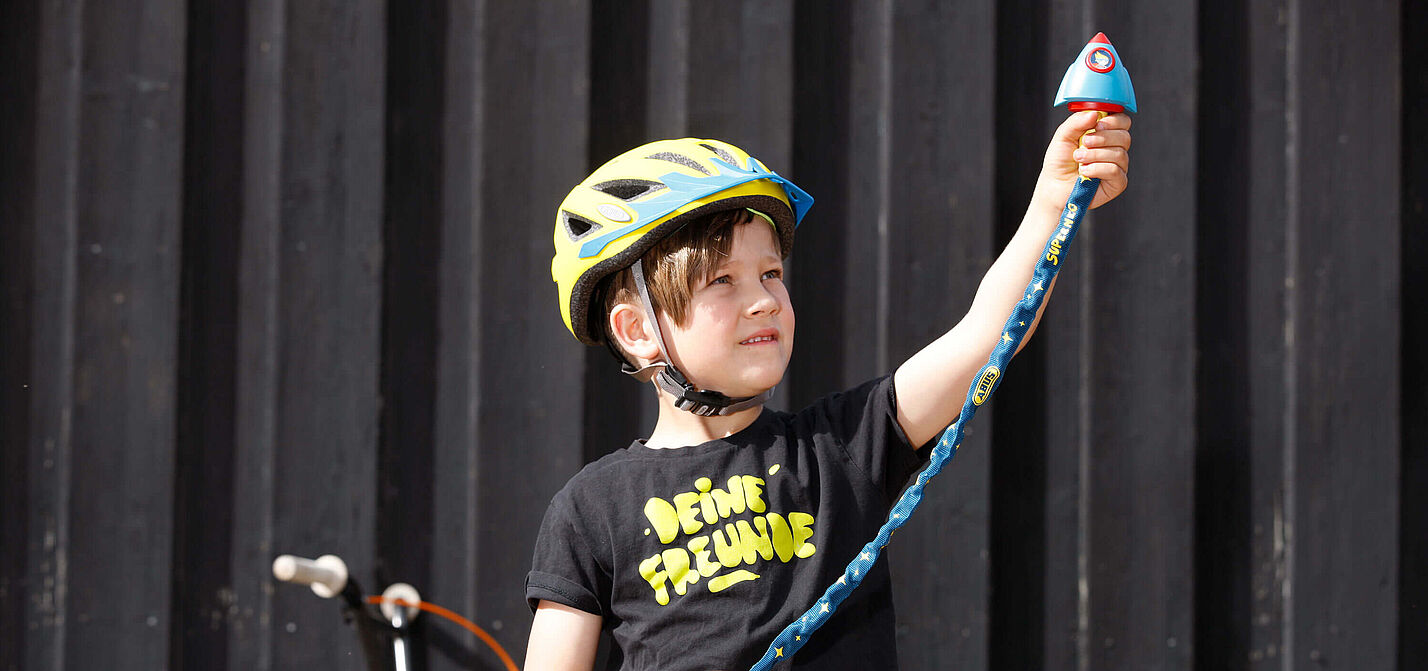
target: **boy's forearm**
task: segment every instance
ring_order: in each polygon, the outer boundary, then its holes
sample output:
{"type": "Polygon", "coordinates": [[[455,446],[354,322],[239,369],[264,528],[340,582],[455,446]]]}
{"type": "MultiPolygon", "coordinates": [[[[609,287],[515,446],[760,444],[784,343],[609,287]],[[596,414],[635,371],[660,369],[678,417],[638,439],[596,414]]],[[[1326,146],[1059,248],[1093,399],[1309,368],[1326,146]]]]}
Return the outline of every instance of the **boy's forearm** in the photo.
{"type": "MultiPolygon", "coordinates": [[[[1029,206],[1021,224],[1011,240],[989,269],[982,281],[964,322],[968,330],[980,335],[979,340],[986,340],[993,347],[1009,314],[1017,302],[1023,299],[1037,262],[1045,250],[1046,241],[1053,233],[1061,215],[1062,205],[1048,198],[1039,189],[1029,206]]],[[[1028,327],[1026,341],[1035,330],[1036,321],[1028,327]]],[[[1043,290],[1049,295],[1054,283],[1032,291],[1043,290]]],[[[1041,310],[1047,305],[1043,302],[1041,310]]],[[[1037,321],[1041,314],[1038,310],[1037,321]]]]}

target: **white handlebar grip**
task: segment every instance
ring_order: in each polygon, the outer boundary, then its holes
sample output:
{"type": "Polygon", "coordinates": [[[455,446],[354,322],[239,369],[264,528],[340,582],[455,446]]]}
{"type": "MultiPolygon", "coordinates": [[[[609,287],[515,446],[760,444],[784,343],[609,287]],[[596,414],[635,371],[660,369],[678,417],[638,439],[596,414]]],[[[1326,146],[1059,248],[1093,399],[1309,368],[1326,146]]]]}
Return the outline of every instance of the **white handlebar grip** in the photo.
{"type": "Polygon", "coordinates": [[[281,581],[309,585],[314,593],[325,598],[330,598],[341,592],[345,587],[348,577],[348,571],[345,562],[336,556],[328,554],[312,560],[292,555],[281,555],[273,561],[273,573],[275,578],[281,581]]]}

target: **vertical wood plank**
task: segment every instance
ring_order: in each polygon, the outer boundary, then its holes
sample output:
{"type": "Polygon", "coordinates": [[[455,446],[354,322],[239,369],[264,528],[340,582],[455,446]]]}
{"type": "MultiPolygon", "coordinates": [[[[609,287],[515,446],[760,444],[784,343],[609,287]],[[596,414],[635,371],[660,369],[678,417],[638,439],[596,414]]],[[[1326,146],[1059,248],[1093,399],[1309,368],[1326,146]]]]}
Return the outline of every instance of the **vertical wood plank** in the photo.
{"type": "Polygon", "coordinates": [[[670,0],[651,3],[649,17],[649,84],[647,96],[647,119],[649,136],[653,139],[681,138],[689,135],[690,38],[691,0],[670,0]]]}
{"type": "Polygon", "coordinates": [[[888,273],[892,176],[891,143],[893,116],[894,19],[892,2],[874,0],[854,4],[850,10],[848,97],[849,130],[846,146],[840,150],[846,156],[836,178],[846,185],[847,215],[836,235],[842,238],[846,257],[834,270],[842,274],[832,288],[844,308],[837,339],[843,351],[839,387],[845,387],[892,371],[888,341],[888,273]]]}
{"type": "MultiPolygon", "coordinates": [[[[1247,668],[1283,668],[1283,637],[1286,554],[1284,461],[1286,448],[1285,403],[1289,390],[1285,389],[1286,194],[1286,23],[1285,2],[1252,3],[1241,10],[1247,25],[1245,52],[1248,82],[1236,86],[1246,93],[1248,162],[1243,172],[1248,195],[1245,237],[1236,241],[1244,245],[1246,286],[1240,289],[1234,303],[1243,304],[1248,324],[1245,360],[1219,374],[1226,377],[1239,367],[1248,373],[1250,455],[1241,467],[1249,470],[1249,584],[1232,587],[1248,590],[1250,632],[1235,634],[1235,650],[1240,641],[1247,641],[1246,660],[1237,660],[1222,649],[1197,647],[1197,656],[1210,661],[1220,654],[1226,663],[1247,663],[1247,668]]],[[[1204,608],[1195,614],[1200,625],[1208,630],[1222,613],[1204,608]]],[[[1220,272],[1207,248],[1200,258],[1201,273],[1220,272]]],[[[1202,408],[1214,406],[1213,388],[1200,388],[1202,408]]],[[[1221,35],[1204,34],[1201,48],[1207,54],[1211,44],[1220,44],[1221,35]]],[[[1243,556],[1243,551],[1232,547],[1222,550],[1243,556]]],[[[1212,323],[1200,326],[1202,332],[1213,332],[1212,323]]],[[[1206,124],[1201,135],[1208,136],[1214,126],[1206,124]]],[[[1244,607],[1237,596],[1233,607],[1244,607]]],[[[1204,212],[1201,221],[1208,221],[1210,212],[1204,212]]],[[[1215,548],[1203,547],[1200,552],[1213,552],[1215,548]]],[[[1214,492],[1199,492],[1201,498],[1214,492]]]]}
{"type": "Polygon", "coordinates": [[[87,668],[107,666],[116,658],[139,667],[159,668],[166,665],[168,650],[177,317],[185,15],[181,2],[147,2],[137,7],[86,6],[83,26],[78,32],[82,70],[75,132],[79,158],[74,182],[75,254],[73,369],[61,369],[73,376],[72,457],[83,461],[60,496],[70,497],[68,614],[65,619],[64,664],[87,668]]]}
{"type": "MultiPolygon", "coordinates": [[[[482,258],[481,169],[485,60],[481,55],[486,36],[485,2],[447,2],[444,48],[443,115],[441,122],[440,249],[438,287],[436,362],[431,524],[430,581],[418,587],[427,599],[468,615],[477,613],[476,575],[480,568],[478,550],[483,540],[477,498],[478,441],[481,322],[484,305],[480,283],[482,258]]],[[[478,668],[467,656],[483,645],[473,635],[455,634],[427,622],[428,661],[432,670],[478,668]]],[[[520,651],[520,642],[499,636],[505,647],[520,651]]]]}
{"type": "Polygon", "coordinates": [[[243,214],[239,244],[235,368],[232,581],[233,603],[230,609],[227,669],[272,669],[274,652],[274,585],[270,567],[275,555],[291,550],[274,545],[275,492],[278,400],[280,259],[283,194],[282,185],[283,87],[287,39],[285,0],[254,0],[246,6],[244,56],[241,202],[243,214]]]}
{"type": "Polygon", "coordinates": [[[29,596],[40,591],[29,579],[30,498],[29,471],[32,383],[31,370],[35,296],[36,219],[34,215],[35,201],[36,130],[39,48],[39,2],[13,2],[0,5],[0,61],[8,65],[0,70],[0,100],[9,101],[10,119],[0,125],[0,145],[9,149],[0,153],[0,481],[5,483],[0,498],[0,596],[0,648],[11,652],[0,666],[7,671],[21,670],[26,662],[29,596]]]}
{"type": "Polygon", "coordinates": [[[1399,456],[1398,365],[1383,353],[1399,352],[1398,267],[1396,256],[1384,253],[1383,242],[1396,239],[1399,216],[1399,114],[1397,2],[1370,2],[1348,8],[1331,3],[1301,2],[1289,5],[1289,170],[1288,312],[1287,439],[1288,520],[1290,601],[1286,604],[1286,669],[1312,665],[1331,668],[1391,669],[1395,664],[1399,456]]]}
{"type": "Polygon", "coordinates": [[[74,362],[78,178],[82,10],[78,5],[44,5],[39,7],[35,113],[35,146],[50,149],[36,152],[32,198],[35,273],[29,373],[32,390],[28,419],[30,431],[27,460],[27,580],[25,668],[61,668],[65,662],[66,624],[69,618],[71,508],[69,498],[72,478],[74,362]]]}
{"type": "MultiPolygon", "coordinates": [[[[443,119],[448,6],[444,3],[387,3],[385,32],[387,39],[383,243],[380,378],[381,418],[377,473],[378,500],[376,524],[378,584],[372,585],[373,592],[397,581],[423,586],[430,585],[435,541],[432,524],[435,506],[436,412],[441,274],[444,137],[443,119]]],[[[426,639],[428,617],[414,622],[416,636],[426,639]]],[[[413,661],[425,665],[425,654],[413,661]]]]}
{"type": "MultiPolygon", "coordinates": [[[[273,407],[273,551],[315,556],[331,552],[347,559],[352,576],[370,590],[375,559],[379,328],[382,268],[383,122],[385,38],[382,3],[371,0],[360,3],[292,3],[285,6],[281,148],[277,155],[279,218],[274,263],[280,288],[275,307],[276,344],[273,407]]],[[[299,587],[283,585],[273,599],[273,664],[280,667],[321,666],[356,651],[356,637],[335,613],[336,607],[299,587]]]]}
{"type": "Polygon", "coordinates": [[[1109,36],[1128,65],[1142,110],[1136,119],[1134,161],[1155,166],[1154,170],[1136,172],[1129,192],[1094,221],[1101,233],[1086,258],[1092,268],[1090,363],[1087,382],[1090,454],[1088,567],[1091,613],[1086,653],[1091,668],[1155,667],[1188,668],[1192,661],[1193,546],[1194,398],[1195,201],[1190,185],[1195,179],[1196,44],[1193,33],[1178,28],[1193,24],[1197,5],[1187,1],[1152,5],[1129,3],[1096,4],[1096,28],[1109,36]]]}
{"type": "Polygon", "coordinates": [[[1428,350],[1414,345],[1428,329],[1428,312],[1414,308],[1428,292],[1428,275],[1416,271],[1428,256],[1428,43],[1416,38],[1418,26],[1428,25],[1428,5],[1404,1],[1399,35],[1403,76],[1402,131],[1402,188],[1400,220],[1402,239],[1400,255],[1401,288],[1399,297],[1401,370],[1401,431],[1402,469],[1400,489],[1398,633],[1399,669],[1406,668],[1405,661],[1428,658],[1428,575],[1412,568],[1428,565],[1428,441],[1422,438],[1428,434],[1428,350]]]}
{"type": "MultiPolygon", "coordinates": [[[[992,431],[989,584],[989,668],[1044,668],[1047,630],[1045,577],[1048,565],[1073,555],[1047,556],[1047,499],[1050,455],[1047,450],[1046,394],[1053,392],[1045,384],[1049,351],[1065,356],[1064,344],[1050,339],[1045,312],[1039,332],[1005,370],[989,422],[992,431]]],[[[1045,16],[1048,8],[1043,0],[1027,0],[996,5],[995,212],[997,249],[1005,246],[1020,225],[1037,179],[1049,135],[1040,132],[1047,117],[1047,98],[1057,85],[1045,72],[1048,24],[1044,21],[1027,21],[1027,17],[1045,16]]],[[[1066,311],[1065,296],[1059,287],[1048,310],[1066,311]]]]}
{"type": "Polygon", "coordinates": [[[245,16],[241,4],[187,6],[188,35],[184,125],[182,257],[177,351],[178,365],[174,514],[172,627],[168,638],[170,667],[223,669],[228,657],[229,625],[233,607],[232,544],[236,339],[239,241],[241,236],[242,116],[243,87],[230,84],[242,78],[245,16]]]}
{"type": "MultiPolygon", "coordinates": [[[[848,216],[849,203],[854,197],[847,189],[849,154],[857,152],[850,144],[852,102],[848,81],[856,61],[850,53],[854,4],[845,2],[830,6],[810,0],[795,4],[792,138],[793,150],[791,169],[796,183],[815,198],[815,205],[796,235],[792,264],[796,272],[785,273],[798,322],[815,327],[800,329],[786,381],[790,408],[802,408],[829,391],[847,387],[843,370],[845,332],[841,329],[846,299],[840,288],[845,281],[844,264],[850,253],[850,233],[869,226],[865,222],[853,223],[848,216]]],[[[873,167],[860,161],[862,169],[873,167]]]]}
{"type": "MultiPolygon", "coordinates": [[[[74,245],[65,250],[73,259],[72,311],[60,317],[73,319],[73,360],[57,373],[73,376],[69,441],[86,462],[54,494],[68,499],[70,521],[66,557],[53,558],[68,574],[66,615],[55,623],[66,628],[62,641],[64,663],[87,667],[105,665],[116,658],[141,666],[162,667],[167,657],[171,510],[168,499],[173,482],[173,405],[177,311],[178,223],[183,85],[183,11],[174,3],[150,3],[120,16],[100,7],[87,7],[83,29],[72,25],[83,67],[72,133],[79,157],[73,176],[74,245]]],[[[45,455],[51,469],[59,454],[45,455]]]]}
{"type": "MultiPolygon", "coordinates": [[[[964,314],[994,256],[992,178],[995,89],[993,67],[965,67],[969,63],[985,63],[994,52],[995,17],[992,3],[962,3],[953,6],[931,3],[899,3],[892,7],[889,124],[887,152],[886,373],[951,328],[964,314]]],[[[985,668],[987,662],[990,436],[990,417],[983,416],[966,428],[955,466],[947,469],[889,552],[899,613],[899,654],[906,668],[943,669],[950,659],[965,669],[985,668]]]]}
{"type": "Polygon", "coordinates": [[[531,617],[522,590],[540,520],[552,495],[584,464],[581,433],[583,346],[567,334],[551,301],[551,234],[556,208],[570,188],[585,176],[588,114],[589,4],[579,0],[525,4],[493,3],[487,6],[487,29],[483,57],[485,103],[482,110],[480,286],[483,310],[480,327],[479,439],[476,445],[479,525],[476,622],[520,651],[527,639],[531,617]]]}
{"type": "MultiPolygon", "coordinates": [[[[1251,364],[1247,357],[1254,325],[1243,288],[1251,285],[1250,255],[1252,191],[1259,173],[1252,171],[1251,134],[1257,129],[1249,89],[1251,77],[1220,76],[1253,61],[1249,40],[1254,27],[1244,2],[1205,2],[1199,15],[1200,89],[1197,113],[1203,132],[1197,135],[1197,260],[1195,308],[1196,345],[1201,355],[1196,375],[1195,566],[1195,658],[1201,668],[1241,667],[1249,663],[1251,651],[1252,522],[1256,510],[1252,504],[1253,461],[1257,447],[1253,440],[1252,385],[1243,382],[1251,364]]],[[[1270,443],[1265,455],[1273,457],[1277,445],[1270,443]]],[[[1270,224],[1282,228],[1282,219],[1270,224]]]]}

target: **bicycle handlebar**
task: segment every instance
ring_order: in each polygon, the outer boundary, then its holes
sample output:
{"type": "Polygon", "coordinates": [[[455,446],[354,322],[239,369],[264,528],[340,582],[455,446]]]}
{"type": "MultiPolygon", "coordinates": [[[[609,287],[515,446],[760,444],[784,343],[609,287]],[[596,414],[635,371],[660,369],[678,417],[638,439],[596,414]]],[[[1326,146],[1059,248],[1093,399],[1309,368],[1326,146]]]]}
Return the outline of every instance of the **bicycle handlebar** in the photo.
{"type": "Polygon", "coordinates": [[[274,577],[279,581],[309,585],[314,593],[324,598],[330,598],[342,592],[348,582],[348,571],[345,562],[339,557],[330,554],[321,556],[314,560],[292,555],[281,555],[274,559],[272,568],[274,577]]]}

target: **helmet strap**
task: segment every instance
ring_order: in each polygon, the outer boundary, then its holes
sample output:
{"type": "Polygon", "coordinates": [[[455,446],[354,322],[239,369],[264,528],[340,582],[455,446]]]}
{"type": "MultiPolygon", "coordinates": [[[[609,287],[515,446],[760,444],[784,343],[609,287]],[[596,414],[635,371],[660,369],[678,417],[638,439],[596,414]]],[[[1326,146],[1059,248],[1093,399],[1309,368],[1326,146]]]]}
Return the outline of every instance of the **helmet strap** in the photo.
{"type": "Polygon", "coordinates": [[[631,266],[636,286],[654,334],[657,345],[664,360],[638,369],[622,365],[622,370],[629,374],[636,374],[655,366],[662,366],[661,370],[655,374],[654,379],[658,387],[674,397],[674,407],[701,416],[727,415],[763,404],[772,396],[774,389],[770,388],[761,394],[749,397],[733,398],[717,391],[701,390],[690,383],[685,375],[674,366],[666,350],[657,315],[649,293],[643,270],[643,260],[639,259],[631,266]]]}

